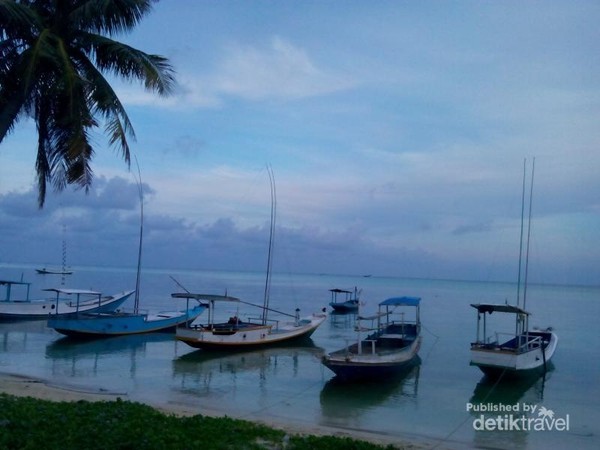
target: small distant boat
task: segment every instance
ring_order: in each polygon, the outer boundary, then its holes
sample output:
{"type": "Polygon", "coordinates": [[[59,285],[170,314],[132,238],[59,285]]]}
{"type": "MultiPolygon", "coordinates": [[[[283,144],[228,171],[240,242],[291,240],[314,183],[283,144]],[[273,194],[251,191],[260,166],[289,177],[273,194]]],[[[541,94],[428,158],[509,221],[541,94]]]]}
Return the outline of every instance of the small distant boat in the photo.
{"type": "Polygon", "coordinates": [[[379,304],[378,313],[372,316],[358,316],[356,325],[357,341],[343,349],[328,354],[323,357],[322,363],[336,374],[341,380],[364,379],[378,379],[402,372],[413,365],[417,359],[421,341],[420,306],[420,297],[394,297],[384,300],[379,304]],[[405,320],[405,307],[415,307],[415,320],[405,320]],[[365,332],[370,333],[363,339],[365,332]]]}
{"type": "Polygon", "coordinates": [[[73,274],[73,271],[69,269],[49,268],[43,267],[45,268],[35,269],[38,274],[45,274],[64,275],[69,275],[73,274]]]}
{"type": "Polygon", "coordinates": [[[359,294],[355,286],[354,291],[339,289],[330,289],[331,295],[331,302],[329,303],[335,312],[343,313],[352,312],[356,312],[359,307],[359,294]],[[339,299],[338,296],[341,296],[343,293],[344,299],[339,299]]]}
{"type": "Polygon", "coordinates": [[[176,338],[195,348],[208,349],[224,349],[231,350],[248,349],[304,339],[309,337],[327,317],[326,312],[313,314],[301,319],[297,308],[294,315],[269,308],[269,297],[271,277],[272,251],[275,230],[276,202],[274,175],[269,167],[269,177],[271,189],[271,217],[266,276],[263,305],[252,304],[230,296],[195,294],[189,292],[172,294],[176,298],[194,298],[200,300],[208,301],[208,323],[203,325],[195,323],[185,326],[178,327],[176,331],[176,338]],[[239,302],[259,308],[261,312],[260,317],[240,319],[232,316],[227,322],[214,323],[215,305],[221,302],[239,302]],[[282,321],[269,319],[268,312],[273,312],[293,318],[293,320],[282,321]]]}
{"type": "Polygon", "coordinates": [[[67,250],[65,234],[66,234],[66,228],[63,223],[63,230],[62,253],[62,265],[60,268],[56,267],[44,267],[37,269],[35,269],[38,274],[47,275],[70,275],[74,272],[67,266],[66,262],[67,250]]]}
{"type": "Polygon", "coordinates": [[[525,255],[523,303],[523,307],[520,306],[520,300],[523,248],[523,237],[525,202],[526,160],[524,164],[520,249],[517,288],[517,305],[484,303],[471,305],[477,312],[477,337],[475,342],[471,343],[471,360],[470,364],[478,367],[487,375],[494,378],[504,377],[509,378],[522,377],[544,373],[548,370],[548,366],[557,346],[558,338],[551,328],[544,330],[529,330],[529,321],[530,313],[525,310],[527,289],[527,281],[529,250],[529,239],[531,228],[531,212],[535,163],[534,158],[531,174],[531,183],[529,203],[529,220],[525,255]],[[515,325],[514,332],[508,333],[497,333],[488,337],[487,326],[487,316],[495,312],[515,315],[515,325]]]}
{"type": "Polygon", "coordinates": [[[134,291],[126,291],[110,296],[104,296],[99,292],[88,290],[57,288],[44,290],[56,293],[56,298],[30,299],[30,288],[31,282],[0,280],[0,286],[6,286],[5,298],[0,299],[0,319],[42,319],[50,317],[63,317],[72,315],[78,312],[102,312],[111,311],[119,307],[134,291]],[[22,298],[17,299],[13,298],[13,289],[20,287],[25,289],[26,293],[22,298]]]}

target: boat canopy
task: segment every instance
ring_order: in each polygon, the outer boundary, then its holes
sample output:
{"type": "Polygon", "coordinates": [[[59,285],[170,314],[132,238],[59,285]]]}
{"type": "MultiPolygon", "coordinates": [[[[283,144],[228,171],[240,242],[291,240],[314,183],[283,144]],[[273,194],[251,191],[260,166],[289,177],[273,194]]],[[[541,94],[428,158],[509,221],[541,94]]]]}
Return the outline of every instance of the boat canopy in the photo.
{"type": "Polygon", "coordinates": [[[29,282],[19,281],[1,280],[0,281],[0,285],[31,285],[31,283],[29,282]]]}
{"type": "Polygon", "coordinates": [[[412,297],[405,296],[401,297],[395,297],[389,298],[383,301],[378,305],[382,306],[419,306],[421,298],[419,297],[412,297]]]}
{"type": "Polygon", "coordinates": [[[205,294],[187,293],[171,293],[172,298],[183,298],[199,300],[212,301],[225,301],[238,302],[241,300],[237,298],[225,295],[225,296],[221,295],[205,294]]]}
{"type": "Polygon", "coordinates": [[[477,309],[478,313],[486,313],[499,312],[519,314],[529,315],[530,313],[517,306],[505,304],[470,304],[473,308],[477,309]]]}
{"type": "Polygon", "coordinates": [[[101,295],[101,292],[93,291],[91,290],[75,289],[53,288],[46,288],[48,289],[44,289],[44,291],[56,292],[56,293],[69,295],[76,294],[98,295],[101,295]]]}
{"type": "Polygon", "coordinates": [[[352,292],[353,291],[345,290],[336,288],[334,289],[330,289],[330,292],[335,293],[346,293],[351,294],[352,292]]]}

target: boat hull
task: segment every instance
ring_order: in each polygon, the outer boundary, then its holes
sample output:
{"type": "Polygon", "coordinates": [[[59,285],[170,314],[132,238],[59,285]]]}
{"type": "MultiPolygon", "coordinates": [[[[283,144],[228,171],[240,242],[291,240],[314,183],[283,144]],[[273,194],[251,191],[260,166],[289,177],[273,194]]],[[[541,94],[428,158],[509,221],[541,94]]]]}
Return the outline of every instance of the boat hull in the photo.
{"type": "Polygon", "coordinates": [[[155,314],[140,314],[116,312],[112,313],[92,313],[80,314],[74,317],[64,318],[52,318],[48,320],[48,327],[53,328],[58,332],[70,337],[91,338],[97,337],[130,335],[146,333],[175,331],[176,327],[185,324],[190,323],[198,317],[207,307],[199,305],[186,311],[163,312],[155,314]]]}
{"type": "Polygon", "coordinates": [[[79,306],[75,300],[59,300],[57,305],[56,299],[31,300],[19,301],[12,300],[8,301],[0,301],[0,319],[42,319],[59,316],[62,317],[71,316],[79,312],[106,312],[113,311],[119,307],[132,295],[134,290],[122,292],[114,295],[92,300],[80,301],[79,306]]]}
{"type": "Polygon", "coordinates": [[[523,376],[524,377],[546,372],[549,364],[557,346],[558,339],[555,333],[548,331],[544,332],[529,332],[529,335],[540,336],[545,344],[528,350],[519,352],[514,349],[505,348],[497,345],[489,346],[474,344],[471,347],[471,365],[476,366],[484,373],[488,376],[493,378],[506,377],[514,378],[523,376]]]}
{"type": "Polygon", "coordinates": [[[244,326],[218,327],[197,326],[193,327],[178,327],[176,331],[176,338],[194,348],[207,349],[234,350],[256,348],[305,339],[311,336],[314,331],[326,320],[326,314],[314,314],[310,317],[300,320],[297,324],[293,322],[280,324],[279,326],[245,324],[244,326]]]}
{"type": "Polygon", "coordinates": [[[418,359],[418,353],[421,343],[421,337],[417,336],[410,345],[394,351],[378,351],[374,353],[370,353],[367,348],[364,353],[356,354],[348,348],[331,353],[323,357],[322,363],[336,374],[339,379],[345,380],[378,379],[386,378],[403,372],[409,368],[414,366],[418,359]]]}
{"type": "Polygon", "coordinates": [[[339,302],[337,303],[331,302],[330,305],[335,312],[342,313],[357,312],[358,310],[358,301],[349,301],[345,302],[339,302]]]}

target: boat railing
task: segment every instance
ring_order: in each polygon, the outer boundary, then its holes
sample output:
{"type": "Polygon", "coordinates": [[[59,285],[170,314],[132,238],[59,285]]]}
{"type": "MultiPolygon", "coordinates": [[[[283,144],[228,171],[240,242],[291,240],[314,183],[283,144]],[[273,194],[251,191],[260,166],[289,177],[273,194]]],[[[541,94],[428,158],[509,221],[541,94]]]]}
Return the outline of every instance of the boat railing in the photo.
{"type": "Polygon", "coordinates": [[[496,348],[502,350],[516,351],[518,353],[522,353],[539,347],[543,345],[543,341],[541,336],[538,336],[527,333],[523,334],[517,334],[505,332],[495,332],[494,334],[489,336],[482,342],[475,343],[482,346],[496,348]]]}
{"type": "Polygon", "coordinates": [[[137,310],[133,308],[127,308],[121,307],[117,309],[112,314],[125,314],[129,315],[134,314],[146,315],[150,314],[150,310],[138,308],[137,310]]]}
{"type": "MultiPolygon", "coordinates": [[[[263,319],[262,317],[254,316],[248,316],[243,319],[239,318],[239,323],[245,323],[255,325],[263,325],[263,319]]],[[[270,325],[274,328],[278,328],[277,327],[280,321],[273,319],[266,318],[266,325],[270,325]]],[[[233,318],[229,318],[234,324],[237,319],[238,321],[237,316],[233,318]]]]}

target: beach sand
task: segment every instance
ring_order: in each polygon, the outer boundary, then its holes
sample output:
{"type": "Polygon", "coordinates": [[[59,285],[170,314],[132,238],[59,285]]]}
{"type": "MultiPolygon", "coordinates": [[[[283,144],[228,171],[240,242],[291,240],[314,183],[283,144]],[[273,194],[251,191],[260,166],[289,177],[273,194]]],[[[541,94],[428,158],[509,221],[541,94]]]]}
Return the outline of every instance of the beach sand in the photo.
{"type": "MultiPolygon", "coordinates": [[[[129,401],[127,393],[117,392],[86,386],[72,384],[56,383],[50,380],[45,380],[17,374],[5,373],[0,373],[0,392],[15,396],[28,397],[58,402],[91,401],[114,401],[118,399],[129,401]]],[[[285,431],[290,434],[299,435],[306,435],[347,437],[383,445],[391,444],[400,448],[411,449],[424,449],[431,448],[436,444],[415,438],[399,439],[395,436],[361,430],[354,430],[335,427],[317,426],[305,426],[287,423],[267,422],[258,420],[254,422],[285,431]]],[[[225,415],[222,411],[198,410],[183,404],[170,403],[162,405],[148,405],[164,413],[179,416],[190,416],[199,414],[211,417],[221,417],[225,415]]],[[[228,417],[236,418],[236,417],[227,413],[228,417]]]]}

